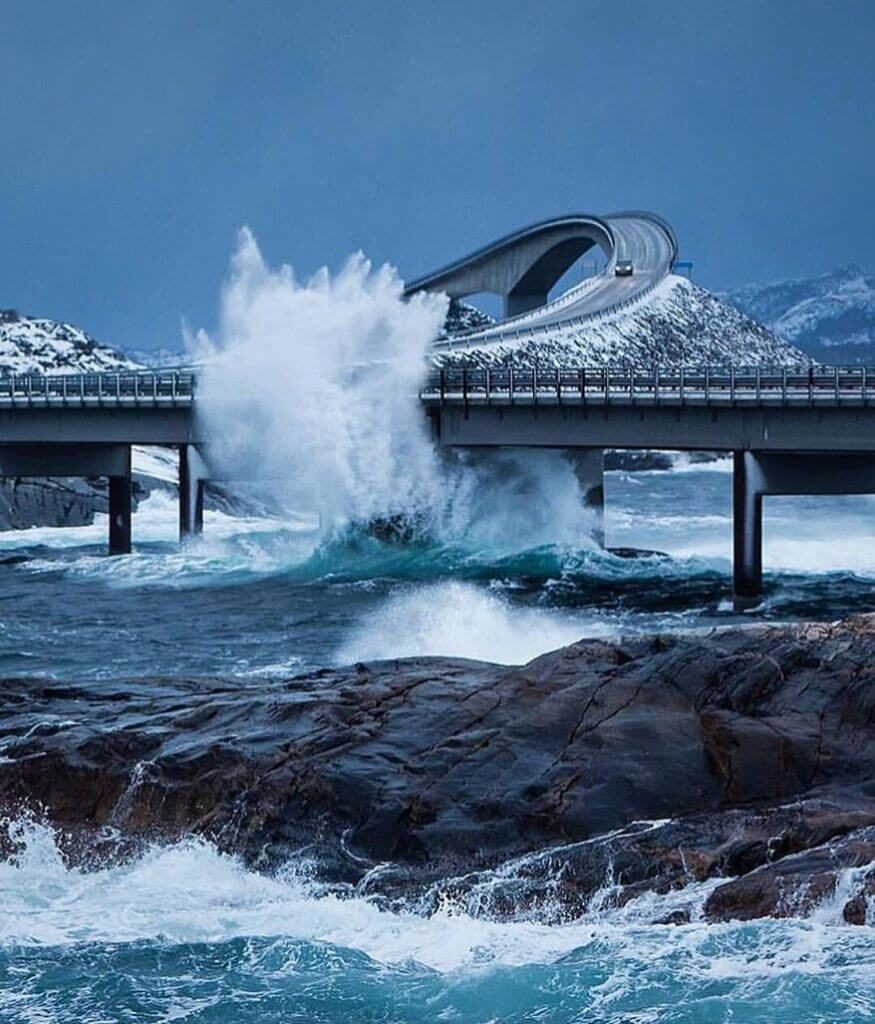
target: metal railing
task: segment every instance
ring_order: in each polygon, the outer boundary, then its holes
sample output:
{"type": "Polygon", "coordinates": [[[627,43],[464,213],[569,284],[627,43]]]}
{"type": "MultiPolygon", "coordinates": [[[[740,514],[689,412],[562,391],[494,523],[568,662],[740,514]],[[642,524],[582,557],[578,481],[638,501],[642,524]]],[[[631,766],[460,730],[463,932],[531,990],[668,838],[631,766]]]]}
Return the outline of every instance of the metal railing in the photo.
{"type": "MultiPolygon", "coordinates": [[[[649,272],[652,276],[644,286],[627,296],[609,303],[597,309],[572,316],[564,320],[526,326],[531,321],[536,321],[548,306],[555,311],[572,304],[598,279],[611,277],[611,259],[603,273],[578,285],[545,306],[503,319],[493,324],[478,327],[439,339],[432,346],[437,351],[451,351],[479,341],[492,342],[533,338],[553,332],[560,328],[584,326],[602,318],[607,318],[638,303],[652,293],[672,271],[678,252],[677,238],[671,225],[662,218],[650,212],[632,210],[609,214],[605,226],[610,230],[612,241],[612,255],[616,256],[617,246],[609,223],[611,219],[638,218],[652,221],[665,233],[671,245],[671,256],[665,264],[649,272]]],[[[459,261],[459,266],[472,257],[459,261]]]]}
{"type": "Polygon", "coordinates": [[[195,391],[195,375],[190,372],[172,370],[168,371],[139,371],[49,375],[37,374],[17,374],[0,376],[0,408],[87,406],[91,407],[114,406],[158,407],[175,406],[191,406],[195,391]]]}
{"type": "MultiPolygon", "coordinates": [[[[590,324],[596,320],[609,317],[638,303],[652,293],[668,277],[669,269],[665,268],[658,272],[641,288],[630,295],[592,311],[571,316],[562,320],[526,326],[525,321],[537,319],[547,306],[487,325],[436,340],[432,346],[435,351],[451,351],[474,344],[482,339],[483,344],[532,339],[554,333],[557,329],[572,328],[590,324]]],[[[548,304],[551,309],[561,309],[563,305],[570,305],[579,299],[584,290],[590,288],[600,278],[592,278],[578,285],[563,296],[548,304]]]]}
{"type": "Polygon", "coordinates": [[[875,367],[857,366],[754,367],[676,367],[637,369],[632,368],[539,366],[527,368],[500,367],[486,368],[455,366],[431,371],[419,395],[426,404],[551,404],[732,405],[827,405],[850,404],[866,405],[875,400],[875,367]]]}

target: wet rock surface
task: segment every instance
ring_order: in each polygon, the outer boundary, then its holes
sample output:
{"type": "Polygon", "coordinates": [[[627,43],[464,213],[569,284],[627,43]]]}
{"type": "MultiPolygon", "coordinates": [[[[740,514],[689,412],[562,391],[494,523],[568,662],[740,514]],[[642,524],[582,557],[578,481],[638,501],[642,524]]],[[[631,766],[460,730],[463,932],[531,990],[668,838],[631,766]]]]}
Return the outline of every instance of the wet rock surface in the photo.
{"type": "Polygon", "coordinates": [[[352,883],[381,898],[457,899],[478,912],[562,917],[695,883],[710,883],[704,914],[712,920],[804,913],[832,899],[848,923],[865,923],[875,883],[868,870],[875,856],[875,620],[867,615],[840,623],[753,627],[710,632],[580,642],[515,669],[449,658],[417,658],[328,669],[284,680],[121,680],[82,683],[9,678],[1,690],[0,802],[9,814],[31,807],[68,833],[71,852],[107,833],[130,841],[201,834],[265,869],[301,852],[314,859],[328,882],[352,883]]]}

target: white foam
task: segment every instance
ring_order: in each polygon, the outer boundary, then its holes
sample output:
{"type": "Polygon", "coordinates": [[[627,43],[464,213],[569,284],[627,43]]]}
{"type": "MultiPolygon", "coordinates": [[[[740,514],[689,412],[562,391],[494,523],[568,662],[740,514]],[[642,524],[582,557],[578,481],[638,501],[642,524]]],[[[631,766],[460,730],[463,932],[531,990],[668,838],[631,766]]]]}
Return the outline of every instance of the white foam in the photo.
{"type": "Polygon", "coordinates": [[[43,527],[4,535],[4,544],[13,549],[42,545],[67,551],[63,557],[36,557],[23,565],[24,571],[37,573],[62,571],[73,578],[102,579],[113,585],[126,586],[161,584],[186,586],[231,578],[270,575],[298,564],[310,555],[319,541],[318,522],[312,518],[289,515],[281,519],[259,516],[233,516],[218,510],[206,510],[204,535],[178,548],[178,503],[171,492],[157,490],[141,503],[133,518],[134,551],[130,555],[108,558],[101,552],[89,552],[70,558],[70,549],[105,545],[108,528],[105,515],[97,514],[92,525],[81,527],[43,527]]]}
{"type": "Polygon", "coordinates": [[[499,543],[514,550],[545,543],[585,543],[590,533],[573,469],[560,454],[545,451],[477,457],[439,452],[431,442],[418,393],[427,364],[426,355],[446,313],[446,297],[420,293],[405,301],[401,279],[389,265],[375,270],[360,252],[334,276],[324,269],[307,282],[299,283],[288,265],[273,270],[265,262],[251,233],[244,229],[223,297],[220,327],[212,338],[202,332],[190,342],[200,363],[198,408],[209,434],[219,439],[211,447],[211,457],[228,477],[259,481],[290,508],[319,514],[326,530],[395,517],[414,517],[434,535],[448,542],[499,543]]]}
{"type": "Polygon", "coordinates": [[[511,605],[501,596],[470,584],[458,582],[442,582],[415,587],[393,596],[364,619],[337,653],[338,663],[421,655],[438,655],[462,657],[504,664],[523,664],[544,652],[570,644],[584,636],[603,635],[612,631],[608,625],[596,620],[511,605]]]}
{"type": "Polygon", "coordinates": [[[851,929],[815,921],[771,921],[709,925],[697,922],[682,928],[644,924],[678,905],[690,908],[697,895],[699,904],[712,885],[692,886],[680,894],[649,895],[641,902],[562,925],[496,921],[471,917],[448,904],[431,916],[382,910],[364,898],[322,894],[293,870],[274,878],[247,871],[240,862],[196,840],[151,849],[133,863],[89,872],[66,867],[48,828],[20,821],[9,829],[23,850],[0,868],[0,945],[7,947],[65,946],[83,943],[117,944],[151,940],[171,944],[224,941],[239,937],[279,937],[330,944],[362,952],[382,964],[418,964],[443,972],[478,966],[550,963],[572,952],[612,964],[605,991],[591,993],[597,1002],[611,1002],[608,993],[648,974],[653,985],[665,970],[695,986],[707,980],[732,980],[743,985],[759,980],[834,971],[837,956],[842,958],[845,981],[855,972],[865,979],[875,943],[872,927],[851,929]]]}

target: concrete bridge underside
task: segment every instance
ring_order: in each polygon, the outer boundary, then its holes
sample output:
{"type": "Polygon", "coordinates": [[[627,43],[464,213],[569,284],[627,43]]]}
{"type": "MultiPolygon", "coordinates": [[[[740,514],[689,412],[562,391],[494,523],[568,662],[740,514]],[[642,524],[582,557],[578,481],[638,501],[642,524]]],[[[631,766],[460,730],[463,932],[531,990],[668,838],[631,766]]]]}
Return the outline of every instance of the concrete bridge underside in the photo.
{"type": "MultiPolygon", "coordinates": [[[[122,443],[35,443],[13,444],[3,441],[0,445],[0,478],[41,478],[58,477],[107,478],[109,507],[109,554],[126,554],[132,550],[132,470],[131,445],[122,443]]],[[[193,444],[179,444],[179,531],[181,541],[203,531],[204,485],[208,475],[205,464],[193,444]]]]}
{"type": "Polygon", "coordinates": [[[406,295],[421,290],[442,291],[454,299],[480,293],[492,293],[505,298],[505,316],[511,317],[545,305],[551,289],[578,258],[595,246],[599,246],[610,260],[615,248],[614,234],[609,224],[600,218],[587,215],[576,215],[545,222],[523,229],[409,284],[406,295]]]}
{"type": "Polygon", "coordinates": [[[757,602],[762,592],[762,501],[765,496],[820,494],[875,494],[875,408],[868,406],[810,408],[728,407],[724,408],[615,405],[586,408],[553,406],[432,406],[430,410],[432,436],[440,446],[482,450],[501,447],[564,449],[576,471],[589,512],[594,515],[594,539],[603,537],[603,454],[605,449],[658,449],[725,452],[733,456],[733,592],[738,608],[757,602]]]}
{"type": "Polygon", "coordinates": [[[157,406],[146,404],[122,406],[109,397],[101,404],[44,405],[36,402],[0,407],[0,477],[14,478],[41,477],[106,477],[109,482],[109,549],[111,554],[129,553],[132,541],[132,482],[131,449],[133,444],[175,446],[179,451],[180,535],[182,539],[202,531],[204,483],[207,477],[206,466],[195,445],[199,439],[192,404],[157,406]]]}

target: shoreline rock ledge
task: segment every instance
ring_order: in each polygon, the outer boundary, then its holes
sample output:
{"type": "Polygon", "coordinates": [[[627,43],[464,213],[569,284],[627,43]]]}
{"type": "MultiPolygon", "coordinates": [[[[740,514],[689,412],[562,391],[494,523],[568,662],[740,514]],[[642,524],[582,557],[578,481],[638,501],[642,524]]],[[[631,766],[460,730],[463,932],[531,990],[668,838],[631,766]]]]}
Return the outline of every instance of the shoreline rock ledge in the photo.
{"type": "Polygon", "coordinates": [[[302,853],[318,865],[317,876],[328,885],[353,885],[379,899],[457,899],[496,916],[572,917],[590,908],[705,882],[704,916],[713,920],[802,915],[832,899],[838,920],[871,925],[875,880],[875,615],[828,624],[762,625],[698,632],[583,641],[512,668],[451,658],[416,658],[325,669],[282,680],[152,679],[76,682],[8,678],[0,691],[4,746],[0,760],[0,804],[7,815],[38,812],[60,830],[67,856],[84,860],[124,856],[143,842],[200,834],[265,871],[302,853]]]}

